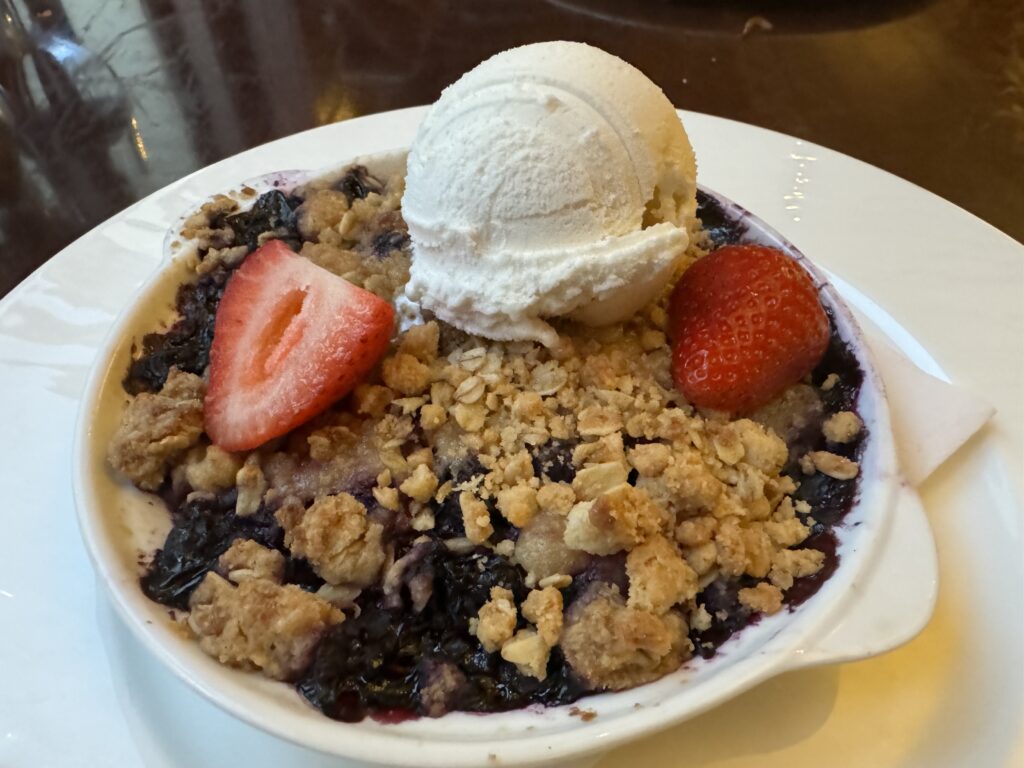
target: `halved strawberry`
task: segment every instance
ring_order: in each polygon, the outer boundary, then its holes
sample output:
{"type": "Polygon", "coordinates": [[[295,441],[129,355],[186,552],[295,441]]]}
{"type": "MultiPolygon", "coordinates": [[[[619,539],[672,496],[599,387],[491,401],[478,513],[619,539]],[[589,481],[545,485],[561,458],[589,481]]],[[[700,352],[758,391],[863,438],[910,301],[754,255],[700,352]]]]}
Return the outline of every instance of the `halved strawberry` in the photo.
{"type": "Polygon", "coordinates": [[[388,347],[394,324],[394,310],[389,303],[297,255],[279,240],[272,240],[247,257],[227,284],[217,312],[210,356],[210,379],[204,407],[206,430],[212,441],[226,451],[250,450],[295,428],[343,397],[371,371],[388,347]]]}
{"type": "Polygon", "coordinates": [[[829,321],[810,275],[782,251],[765,246],[735,245],[722,247],[693,264],[683,275],[673,291],[669,305],[669,333],[672,338],[673,376],[677,386],[693,405],[735,413],[748,412],[768,402],[812,371],[823,356],[829,340],[829,321]]]}

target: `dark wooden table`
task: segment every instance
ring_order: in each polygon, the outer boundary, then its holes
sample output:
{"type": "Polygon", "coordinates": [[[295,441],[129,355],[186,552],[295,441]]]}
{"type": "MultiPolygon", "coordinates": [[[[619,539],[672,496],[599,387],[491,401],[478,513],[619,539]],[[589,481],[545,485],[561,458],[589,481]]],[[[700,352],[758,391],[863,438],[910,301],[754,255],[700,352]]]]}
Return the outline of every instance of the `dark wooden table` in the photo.
{"type": "Polygon", "coordinates": [[[0,126],[0,295],[75,237],[146,194],[204,165],[279,136],[353,116],[434,101],[442,88],[488,55],[520,43],[561,38],[590,42],[635,63],[663,88],[675,105],[772,128],[832,147],[902,176],[964,207],[1024,241],[1024,2],[1020,0],[412,0],[119,0],[0,0],[0,126]]]}

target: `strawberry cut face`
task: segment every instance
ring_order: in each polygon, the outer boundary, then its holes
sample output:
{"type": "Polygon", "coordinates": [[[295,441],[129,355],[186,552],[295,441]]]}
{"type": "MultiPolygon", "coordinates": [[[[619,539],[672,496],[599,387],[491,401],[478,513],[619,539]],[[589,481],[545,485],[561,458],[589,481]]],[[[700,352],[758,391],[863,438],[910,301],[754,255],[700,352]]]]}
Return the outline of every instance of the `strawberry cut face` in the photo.
{"type": "Polygon", "coordinates": [[[293,253],[284,243],[274,239],[250,255],[229,280],[217,311],[210,357],[210,379],[204,408],[207,433],[215,444],[227,451],[250,450],[295,428],[335,403],[368,375],[388,348],[394,325],[394,311],[389,303],[293,253]]]}
{"type": "Polygon", "coordinates": [[[792,259],[777,249],[751,245],[729,245],[710,253],[687,270],[674,288],[669,305],[669,330],[672,337],[673,375],[677,388],[696,406],[737,414],[747,412],[765,404],[810,373],[823,356],[829,340],[829,322],[811,277],[792,259]]]}

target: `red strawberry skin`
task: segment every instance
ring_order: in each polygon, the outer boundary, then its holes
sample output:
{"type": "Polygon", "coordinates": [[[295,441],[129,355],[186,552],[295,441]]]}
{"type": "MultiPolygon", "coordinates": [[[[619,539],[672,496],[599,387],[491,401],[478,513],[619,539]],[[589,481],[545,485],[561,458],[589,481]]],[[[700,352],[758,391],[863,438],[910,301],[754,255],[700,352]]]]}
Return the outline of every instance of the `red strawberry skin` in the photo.
{"type": "Polygon", "coordinates": [[[388,348],[394,325],[394,310],[389,303],[299,256],[280,241],[272,240],[248,256],[229,280],[217,311],[210,357],[209,384],[204,409],[206,431],[215,444],[227,451],[250,450],[303,424],[345,395],[372,370],[388,348]]]}
{"type": "Polygon", "coordinates": [[[748,412],[768,402],[810,373],[821,359],[829,342],[829,321],[810,275],[782,251],[765,246],[733,245],[720,248],[696,262],[683,275],[673,290],[669,305],[669,332],[672,339],[672,370],[677,388],[696,406],[737,414],[748,412]]]}

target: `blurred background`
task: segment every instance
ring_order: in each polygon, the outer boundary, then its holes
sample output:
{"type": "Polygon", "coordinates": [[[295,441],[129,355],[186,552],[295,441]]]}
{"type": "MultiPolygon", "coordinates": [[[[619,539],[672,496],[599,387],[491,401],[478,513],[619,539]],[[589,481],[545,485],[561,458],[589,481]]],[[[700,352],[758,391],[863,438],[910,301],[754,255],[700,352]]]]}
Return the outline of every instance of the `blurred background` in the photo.
{"type": "MultiPolygon", "coordinates": [[[[1024,0],[370,0],[0,0],[0,297],[71,240],[146,194],[209,163],[274,138],[358,115],[432,102],[443,87],[489,55],[517,44],[550,39],[573,39],[593,43],[635,64],[660,85],[677,106],[775,129],[832,147],[902,176],[962,206],[1016,238],[1024,241],[1024,0]]],[[[333,158],[310,158],[312,168],[333,158]]]]}

